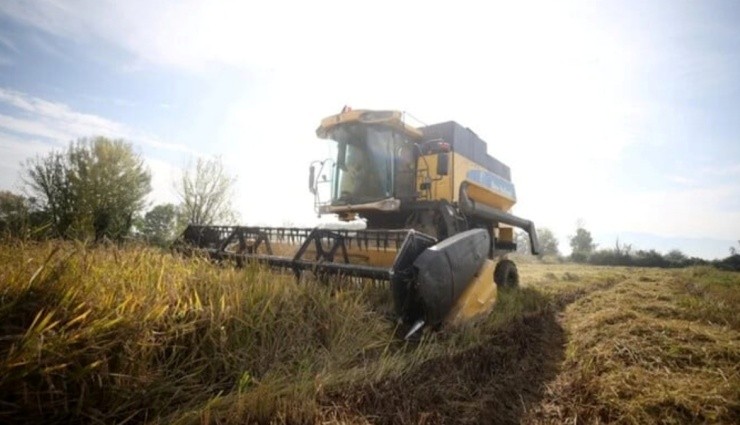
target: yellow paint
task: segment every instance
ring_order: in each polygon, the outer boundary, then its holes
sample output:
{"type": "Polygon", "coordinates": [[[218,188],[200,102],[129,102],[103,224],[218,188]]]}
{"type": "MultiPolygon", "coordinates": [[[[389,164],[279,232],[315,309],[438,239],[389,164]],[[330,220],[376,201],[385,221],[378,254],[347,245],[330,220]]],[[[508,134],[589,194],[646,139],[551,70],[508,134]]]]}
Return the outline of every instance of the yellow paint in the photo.
{"type": "MultiPolygon", "coordinates": [[[[372,240],[369,247],[359,247],[355,244],[347,249],[347,254],[350,264],[356,264],[368,265],[391,268],[398,252],[395,248],[376,247],[372,245],[372,240]]],[[[282,257],[293,258],[301,245],[287,243],[271,242],[271,246],[273,254],[282,257]]],[[[314,246],[310,245],[304,253],[304,258],[312,260],[316,258],[316,251],[314,246]]],[[[341,250],[337,250],[334,261],[339,263],[343,262],[341,250]]],[[[258,254],[267,254],[264,243],[260,247],[258,254]]],[[[327,251],[330,248],[326,247],[327,251]]]]}
{"type": "Polygon", "coordinates": [[[494,262],[491,260],[486,260],[474,277],[472,281],[458,299],[446,318],[445,323],[455,326],[467,321],[476,316],[490,312],[497,298],[497,288],[493,281],[494,262]]]}
{"type": "MultiPolygon", "coordinates": [[[[472,200],[506,211],[510,210],[516,201],[506,195],[473,182],[466,180],[467,173],[472,170],[485,170],[485,168],[464,156],[454,152],[449,154],[450,162],[448,169],[450,173],[446,176],[436,175],[438,155],[434,154],[421,156],[418,162],[417,187],[420,188],[427,178],[431,179],[430,197],[424,199],[437,200],[445,200],[456,203],[459,199],[459,185],[464,181],[468,182],[468,194],[472,200]]],[[[427,194],[422,191],[423,196],[427,194]]]]}
{"type": "Polygon", "coordinates": [[[400,131],[412,140],[419,140],[423,135],[421,131],[414,127],[409,125],[404,122],[404,114],[399,111],[382,111],[360,110],[352,110],[333,115],[323,119],[319,127],[316,131],[317,136],[321,138],[326,138],[329,130],[338,125],[342,124],[355,122],[367,124],[382,124],[400,131]]]}
{"type": "MultiPolygon", "coordinates": [[[[450,173],[446,176],[440,176],[436,174],[438,158],[437,154],[423,155],[418,159],[417,184],[417,188],[422,195],[422,199],[429,200],[446,200],[452,203],[454,195],[451,163],[448,169],[450,173]],[[429,192],[420,190],[421,185],[427,180],[427,178],[431,179],[431,186],[429,192]],[[428,193],[430,197],[425,197],[428,193]]],[[[451,161],[452,154],[449,155],[451,161]]]]}
{"type": "Polygon", "coordinates": [[[515,202],[509,197],[473,182],[467,181],[468,185],[467,192],[470,199],[476,202],[492,206],[505,211],[509,211],[515,202]]]}
{"type": "Polygon", "coordinates": [[[498,228],[498,237],[497,237],[499,241],[508,242],[513,242],[514,240],[514,229],[511,227],[506,226],[508,227],[502,227],[498,228]]]}
{"type": "MultiPolygon", "coordinates": [[[[510,210],[516,201],[509,198],[509,197],[477,184],[473,182],[467,181],[471,185],[475,185],[479,189],[475,194],[480,198],[475,200],[474,195],[470,194],[470,187],[468,193],[473,200],[487,204],[506,211],[510,210]]],[[[459,188],[463,181],[466,181],[467,173],[472,170],[487,170],[483,166],[473,161],[466,157],[456,153],[453,158],[454,182],[456,189],[454,193],[454,201],[457,202],[459,197],[459,188]]]]}

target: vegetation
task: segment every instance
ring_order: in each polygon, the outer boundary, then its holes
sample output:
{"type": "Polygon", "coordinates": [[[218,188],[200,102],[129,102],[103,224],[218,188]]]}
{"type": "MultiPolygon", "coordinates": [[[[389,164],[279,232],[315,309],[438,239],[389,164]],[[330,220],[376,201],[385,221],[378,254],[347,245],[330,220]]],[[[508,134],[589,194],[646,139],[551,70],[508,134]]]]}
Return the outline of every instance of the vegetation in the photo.
{"type": "Polygon", "coordinates": [[[236,213],[231,206],[231,196],[235,178],[228,174],[219,158],[209,159],[198,158],[194,167],[185,170],[176,189],[181,201],[180,209],[181,217],[181,222],[200,225],[226,224],[235,220],[236,213]]]}
{"type": "Polygon", "coordinates": [[[145,199],[151,190],[151,177],[142,160],[133,150],[132,145],[122,140],[113,140],[101,137],[72,141],[65,151],[53,151],[46,155],[28,159],[25,168],[26,190],[33,195],[29,197],[7,191],[0,191],[0,237],[43,239],[58,237],[70,239],[99,241],[104,238],[120,241],[134,230],[136,235],[152,245],[163,247],[169,245],[188,224],[226,224],[234,221],[237,215],[231,206],[232,189],[236,179],[227,173],[220,159],[198,159],[194,167],[185,170],[176,188],[181,201],[179,205],[169,204],[157,205],[142,215],[146,204],[145,199]]]}
{"type": "Polygon", "coordinates": [[[578,262],[585,262],[596,248],[596,244],[593,243],[593,239],[590,232],[584,228],[580,222],[577,227],[575,235],[570,237],[570,245],[572,250],[571,257],[572,260],[578,262]]]}
{"type": "Polygon", "coordinates": [[[48,218],[54,236],[83,239],[92,238],[99,240],[104,237],[119,240],[128,234],[135,214],[144,208],[146,195],[151,191],[150,181],[151,177],[142,160],[133,150],[132,145],[121,140],[112,140],[102,137],[80,140],[71,143],[65,151],[54,151],[45,156],[40,156],[27,161],[26,175],[28,188],[40,202],[40,208],[48,218]]]}
{"type": "Polygon", "coordinates": [[[163,247],[169,246],[173,242],[177,235],[179,230],[177,221],[179,211],[177,206],[173,204],[159,204],[154,207],[138,220],[136,226],[138,231],[144,238],[149,243],[156,246],[163,247]]]}
{"type": "MultiPolygon", "coordinates": [[[[548,256],[555,257],[560,257],[559,247],[558,249],[559,243],[553,232],[547,228],[543,227],[536,230],[538,241],[540,248],[540,257],[548,256]]],[[[530,243],[528,233],[520,231],[516,233],[517,252],[524,254],[531,253],[530,243]]]]}
{"type": "Polygon", "coordinates": [[[22,237],[26,235],[26,230],[29,226],[29,216],[30,206],[28,200],[23,196],[7,191],[0,191],[0,234],[12,237],[22,237]]]}
{"type": "Polygon", "coordinates": [[[386,286],[349,281],[321,284],[307,276],[299,285],[289,276],[250,266],[240,270],[216,266],[202,260],[177,258],[146,247],[88,246],[73,242],[11,243],[0,247],[0,391],[0,423],[74,422],[233,423],[273,422],[280,423],[394,423],[487,422],[559,423],[568,422],[674,423],[697,422],[735,423],[740,415],[740,350],[740,323],[736,314],[740,300],[740,275],[704,267],[679,270],[607,268],[575,265],[524,265],[519,269],[524,288],[502,293],[492,314],[466,327],[425,334],[421,341],[405,344],[394,335],[394,325],[388,319],[390,295],[386,286]]]}

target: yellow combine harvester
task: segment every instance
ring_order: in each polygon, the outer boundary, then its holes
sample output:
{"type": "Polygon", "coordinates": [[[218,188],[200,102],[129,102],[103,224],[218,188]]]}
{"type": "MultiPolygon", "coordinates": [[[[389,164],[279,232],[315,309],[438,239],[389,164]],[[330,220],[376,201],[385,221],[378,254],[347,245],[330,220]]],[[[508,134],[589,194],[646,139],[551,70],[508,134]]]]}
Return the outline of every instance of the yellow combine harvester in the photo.
{"type": "Polygon", "coordinates": [[[533,255],[538,252],[538,244],[533,223],[508,213],[517,200],[508,167],[489,155],[485,143],[476,134],[452,121],[416,128],[405,123],[403,113],[396,111],[351,110],[345,107],[341,113],[323,119],[316,136],[337,142],[337,157],[311,163],[308,187],[315,196],[315,206],[319,214],[334,214],[342,221],[364,220],[365,228],[361,230],[314,228],[275,228],[232,226],[188,226],[181,239],[190,249],[205,250],[214,260],[233,259],[240,266],[246,261],[256,261],[292,270],[298,275],[306,269],[320,275],[335,274],[391,281],[396,316],[408,329],[407,337],[425,326],[437,327],[444,324],[461,322],[489,310],[496,298],[496,286],[518,286],[518,274],[515,264],[503,256],[516,249],[513,228],[518,226],[529,234],[533,255]],[[319,195],[329,193],[325,200],[319,195]]]}

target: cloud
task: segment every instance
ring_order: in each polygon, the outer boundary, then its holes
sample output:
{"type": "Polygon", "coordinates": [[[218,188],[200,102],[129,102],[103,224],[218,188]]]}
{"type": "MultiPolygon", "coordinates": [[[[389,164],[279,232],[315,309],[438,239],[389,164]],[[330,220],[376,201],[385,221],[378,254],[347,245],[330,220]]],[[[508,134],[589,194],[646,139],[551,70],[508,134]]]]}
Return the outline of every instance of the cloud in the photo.
{"type": "Polygon", "coordinates": [[[23,118],[4,115],[0,116],[0,127],[21,134],[44,137],[66,142],[84,135],[101,135],[114,137],[128,132],[124,126],[120,124],[95,115],[81,113],[74,111],[65,104],[52,102],[11,90],[0,88],[0,103],[11,107],[22,114],[23,118]]]}
{"type": "Polygon", "coordinates": [[[41,137],[59,144],[65,144],[69,141],[82,137],[98,135],[113,138],[122,138],[155,148],[196,155],[199,153],[181,144],[163,141],[156,137],[135,130],[126,125],[92,114],[83,113],[72,110],[68,105],[62,103],[49,101],[20,92],[0,87],[0,105],[10,106],[16,116],[0,113],[0,128],[7,132],[34,137],[41,137]]]}
{"type": "Polygon", "coordinates": [[[29,138],[23,138],[0,130],[0,188],[7,189],[11,189],[20,191],[22,187],[21,164],[29,158],[32,158],[38,154],[44,154],[50,150],[55,146],[37,139],[29,138]]]}
{"type": "MultiPolygon", "coordinates": [[[[531,5],[500,4],[480,6],[469,2],[457,2],[454,9],[443,5],[378,1],[371,7],[354,8],[341,1],[277,1],[265,3],[184,0],[153,2],[141,0],[126,1],[84,0],[69,2],[42,3],[8,0],[0,4],[1,13],[49,34],[85,42],[101,40],[119,47],[146,61],[190,69],[199,69],[210,64],[227,65],[248,69],[280,67],[289,64],[304,64],[314,62],[361,63],[377,72],[397,72],[406,66],[434,71],[434,67],[456,57],[481,62],[478,47],[488,45],[493,53],[516,50],[522,45],[533,47],[543,42],[548,45],[581,43],[579,37],[569,34],[562,40],[563,31],[549,33],[549,39],[542,39],[541,34],[555,27],[553,15],[567,19],[570,13],[562,7],[543,2],[536,5],[540,13],[531,14],[531,5]],[[453,23],[454,27],[438,27],[424,23],[453,23]],[[457,43],[462,37],[477,41],[473,43],[457,43]],[[513,46],[507,35],[516,35],[517,43],[513,46]],[[389,28],[395,31],[385,31],[380,28],[389,28]]],[[[520,55],[523,60],[533,55],[520,55]]]]}
{"type": "Polygon", "coordinates": [[[177,197],[174,191],[174,184],[179,177],[181,172],[180,168],[175,166],[168,162],[152,158],[146,158],[146,162],[152,176],[152,191],[149,196],[149,199],[152,204],[165,203],[178,203],[177,197]]]}
{"type": "MultiPolygon", "coordinates": [[[[668,236],[707,237],[721,239],[731,238],[735,235],[740,235],[740,210],[737,203],[740,198],[740,188],[735,184],[724,184],[706,188],[677,189],[665,191],[651,191],[615,194],[618,203],[622,205],[632,205],[634,208],[625,208],[621,224],[624,229],[639,232],[653,233],[668,236]]],[[[606,228],[605,223],[600,223],[601,228],[606,228]]]]}
{"type": "Polygon", "coordinates": [[[7,37],[1,34],[0,35],[0,45],[4,46],[7,49],[12,51],[16,53],[19,53],[19,49],[13,41],[7,37]]]}
{"type": "Polygon", "coordinates": [[[724,177],[736,177],[740,178],[740,163],[734,163],[736,164],[724,165],[719,165],[702,167],[699,171],[700,174],[705,174],[703,173],[724,177]]]}
{"type": "Polygon", "coordinates": [[[150,196],[151,202],[175,202],[172,183],[177,173],[177,167],[165,161],[156,158],[157,152],[164,152],[166,157],[171,157],[173,152],[196,156],[200,153],[183,145],[164,141],[154,136],[137,131],[124,124],[95,115],[79,112],[62,103],[50,101],[5,88],[0,88],[0,105],[12,114],[0,113],[0,187],[19,189],[21,183],[19,178],[22,171],[22,164],[26,159],[45,154],[53,149],[67,146],[68,142],[83,136],[103,136],[113,138],[122,138],[141,146],[146,147],[149,154],[143,156],[152,173],[152,182],[153,190],[150,196]]]}

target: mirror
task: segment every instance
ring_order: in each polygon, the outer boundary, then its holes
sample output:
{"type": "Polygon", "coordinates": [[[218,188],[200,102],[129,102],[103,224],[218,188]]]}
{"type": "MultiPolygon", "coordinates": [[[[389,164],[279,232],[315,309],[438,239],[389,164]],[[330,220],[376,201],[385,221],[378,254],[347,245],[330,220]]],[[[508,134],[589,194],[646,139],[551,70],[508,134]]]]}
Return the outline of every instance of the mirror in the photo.
{"type": "Polygon", "coordinates": [[[315,194],[316,192],[316,188],[314,183],[315,179],[315,166],[311,165],[309,169],[309,189],[311,193],[315,194]]]}
{"type": "Polygon", "coordinates": [[[449,154],[446,152],[442,152],[437,155],[437,168],[436,173],[440,176],[444,176],[448,175],[449,167],[449,154]]]}
{"type": "Polygon", "coordinates": [[[338,146],[337,166],[342,170],[346,170],[345,161],[346,157],[347,145],[346,143],[342,143],[340,142],[338,146]]]}

